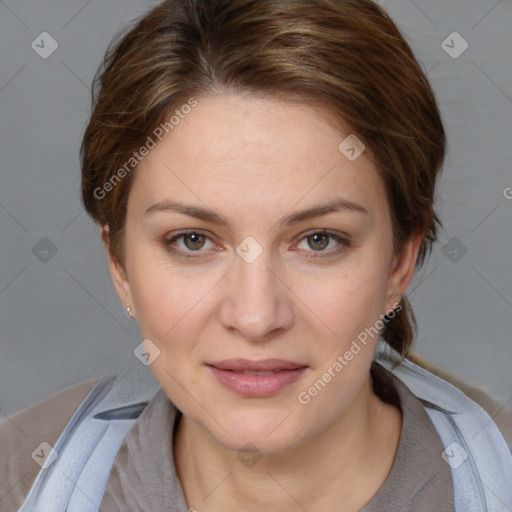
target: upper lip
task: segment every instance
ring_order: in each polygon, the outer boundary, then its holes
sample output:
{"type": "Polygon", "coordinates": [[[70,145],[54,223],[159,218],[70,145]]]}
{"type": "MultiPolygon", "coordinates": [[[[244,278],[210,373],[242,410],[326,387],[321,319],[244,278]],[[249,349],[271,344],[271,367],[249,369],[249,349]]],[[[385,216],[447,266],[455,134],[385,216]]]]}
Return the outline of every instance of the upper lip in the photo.
{"type": "Polygon", "coordinates": [[[292,370],[308,366],[303,364],[292,361],[280,359],[251,360],[238,358],[236,359],[231,359],[207,364],[221,370],[244,371],[269,371],[292,370]]]}

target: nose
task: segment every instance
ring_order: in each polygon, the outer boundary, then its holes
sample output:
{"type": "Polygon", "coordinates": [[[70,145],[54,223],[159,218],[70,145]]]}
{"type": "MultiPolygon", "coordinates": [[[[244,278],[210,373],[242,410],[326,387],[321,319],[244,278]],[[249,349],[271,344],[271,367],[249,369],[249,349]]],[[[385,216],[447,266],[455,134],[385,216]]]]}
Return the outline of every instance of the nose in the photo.
{"type": "Polygon", "coordinates": [[[236,333],[245,340],[256,342],[264,342],[275,336],[280,332],[290,329],[294,322],[293,294],[285,281],[272,266],[271,256],[265,250],[255,261],[248,263],[243,258],[236,256],[233,270],[226,275],[225,289],[219,315],[221,324],[227,329],[236,333]]]}

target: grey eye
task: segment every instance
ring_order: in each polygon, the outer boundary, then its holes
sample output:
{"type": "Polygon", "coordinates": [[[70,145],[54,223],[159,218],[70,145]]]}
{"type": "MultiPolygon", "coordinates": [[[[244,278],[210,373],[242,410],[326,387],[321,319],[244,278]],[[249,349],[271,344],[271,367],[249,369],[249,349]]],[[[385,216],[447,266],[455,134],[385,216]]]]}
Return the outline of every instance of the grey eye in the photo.
{"type": "Polygon", "coordinates": [[[201,249],[204,245],[206,240],[206,236],[196,233],[181,235],[181,238],[183,238],[184,244],[188,249],[193,250],[201,249]],[[190,239],[190,244],[186,242],[190,239]]]}
{"type": "Polygon", "coordinates": [[[330,235],[326,234],[317,233],[307,236],[308,244],[312,249],[317,250],[321,250],[327,247],[329,243],[330,235]]]}

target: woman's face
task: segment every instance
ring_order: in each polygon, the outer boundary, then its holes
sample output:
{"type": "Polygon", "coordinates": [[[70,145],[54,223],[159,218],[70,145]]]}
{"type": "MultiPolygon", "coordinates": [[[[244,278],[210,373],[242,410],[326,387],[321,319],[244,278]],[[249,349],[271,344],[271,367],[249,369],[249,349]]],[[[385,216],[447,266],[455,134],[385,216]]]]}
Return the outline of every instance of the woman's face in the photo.
{"type": "Polygon", "coordinates": [[[225,446],[236,450],[250,442],[263,452],[284,451],[305,442],[348,415],[367,384],[378,337],[374,329],[399,298],[392,293],[405,291],[412,277],[419,238],[410,243],[399,260],[392,252],[392,227],[383,183],[365,151],[353,161],[357,154],[340,145],[350,133],[341,133],[321,118],[321,111],[306,105],[297,106],[272,99],[258,99],[228,94],[203,98],[145,158],[138,167],[128,201],[126,225],[126,273],[111,260],[111,270],[118,293],[126,306],[131,306],[152,359],[151,368],[170,399],[188,417],[225,446]]]}

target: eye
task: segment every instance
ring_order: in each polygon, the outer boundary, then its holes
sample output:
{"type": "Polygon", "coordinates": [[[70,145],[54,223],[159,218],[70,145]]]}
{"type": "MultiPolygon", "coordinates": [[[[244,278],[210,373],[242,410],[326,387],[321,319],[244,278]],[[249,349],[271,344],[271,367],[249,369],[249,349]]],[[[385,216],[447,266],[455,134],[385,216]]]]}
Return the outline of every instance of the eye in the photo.
{"type": "MultiPolygon", "coordinates": [[[[179,232],[170,238],[164,238],[162,242],[167,251],[180,257],[191,259],[203,257],[208,248],[207,244],[210,243],[213,248],[218,248],[204,232],[198,230],[194,231],[179,232]]],[[[336,234],[328,232],[325,230],[311,232],[302,238],[300,243],[306,243],[309,248],[305,248],[307,258],[312,258],[327,257],[336,255],[340,253],[351,245],[348,240],[336,234]],[[331,250],[324,250],[331,246],[331,250]]]]}
{"type": "Polygon", "coordinates": [[[200,231],[190,231],[186,232],[181,232],[170,238],[166,238],[163,240],[163,244],[169,252],[188,258],[196,258],[202,256],[199,254],[190,254],[195,252],[200,253],[206,251],[201,251],[205,246],[208,240],[213,246],[214,244],[207,235],[200,231]],[[182,243],[181,248],[176,242],[181,240],[182,243]],[[176,249],[172,246],[177,246],[180,247],[176,249]]]}
{"type": "Polygon", "coordinates": [[[304,237],[301,241],[301,244],[305,242],[312,251],[306,248],[306,251],[310,253],[314,252],[321,253],[317,255],[313,254],[308,255],[307,257],[312,258],[332,256],[338,254],[351,245],[348,240],[336,234],[323,230],[321,231],[311,232],[304,237]],[[324,249],[334,246],[334,250],[327,251],[324,249]]]}

